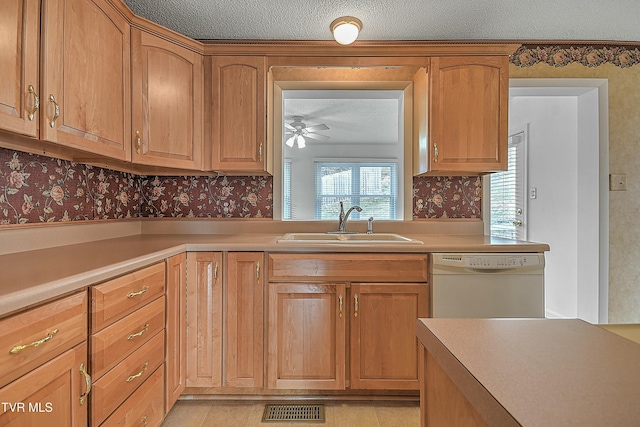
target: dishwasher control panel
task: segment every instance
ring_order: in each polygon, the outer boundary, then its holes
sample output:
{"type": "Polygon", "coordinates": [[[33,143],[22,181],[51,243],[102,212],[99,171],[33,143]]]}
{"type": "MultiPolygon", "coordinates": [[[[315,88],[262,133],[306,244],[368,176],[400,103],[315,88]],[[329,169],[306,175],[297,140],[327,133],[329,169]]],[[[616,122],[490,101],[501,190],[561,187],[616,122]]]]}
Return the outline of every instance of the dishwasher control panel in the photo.
{"type": "Polygon", "coordinates": [[[464,266],[472,268],[487,268],[492,269],[511,268],[515,268],[535,265],[539,265],[540,261],[538,255],[470,255],[464,257],[464,266]]]}
{"type": "Polygon", "coordinates": [[[437,265],[473,269],[490,269],[494,270],[507,269],[514,269],[538,266],[542,266],[544,263],[542,256],[538,254],[493,253],[488,254],[480,253],[460,253],[458,254],[434,254],[433,263],[437,265]]]}

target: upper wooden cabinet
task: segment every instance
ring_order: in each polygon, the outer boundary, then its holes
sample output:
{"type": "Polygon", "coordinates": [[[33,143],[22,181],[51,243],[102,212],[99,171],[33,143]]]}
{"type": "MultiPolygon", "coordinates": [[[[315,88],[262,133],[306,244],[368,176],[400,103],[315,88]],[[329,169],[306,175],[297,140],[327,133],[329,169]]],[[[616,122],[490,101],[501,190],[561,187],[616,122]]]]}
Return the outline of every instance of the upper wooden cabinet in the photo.
{"type": "Polygon", "coordinates": [[[105,0],[43,0],[42,39],[40,138],[46,140],[92,153],[122,160],[130,160],[130,126],[131,120],[130,107],[131,103],[130,84],[130,24],[105,0]]]}
{"type": "Polygon", "coordinates": [[[211,122],[209,131],[211,135],[211,169],[231,174],[263,174],[267,173],[266,120],[266,58],[262,56],[213,56],[206,71],[211,99],[211,113],[207,115],[207,121],[211,122]]]}
{"type": "Polygon", "coordinates": [[[415,119],[414,128],[419,147],[416,152],[419,157],[414,160],[414,174],[432,173],[439,174],[477,173],[506,170],[508,111],[508,56],[467,56],[431,57],[428,76],[417,74],[415,82],[415,119]]]}
{"type": "Polygon", "coordinates": [[[202,55],[154,35],[133,28],[132,33],[132,159],[134,163],[157,166],[201,170],[202,166],[203,124],[203,59],[202,55]]]}
{"type": "Polygon", "coordinates": [[[0,128],[14,132],[34,137],[38,136],[38,127],[39,75],[38,71],[40,10],[38,0],[3,0],[0,4],[0,32],[3,43],[0,53],[0,106],[0,128]]]}

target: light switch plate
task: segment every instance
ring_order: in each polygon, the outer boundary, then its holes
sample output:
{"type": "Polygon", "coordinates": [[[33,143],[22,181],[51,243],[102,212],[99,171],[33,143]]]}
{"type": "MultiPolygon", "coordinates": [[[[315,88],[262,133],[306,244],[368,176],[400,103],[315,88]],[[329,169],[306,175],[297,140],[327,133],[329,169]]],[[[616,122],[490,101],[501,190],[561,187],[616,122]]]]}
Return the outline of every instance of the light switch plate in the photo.
{"type": "Polygon", "coordinates": [[[610,182],[609,180],[610,191],[626,191],[626,174],[622,173],[624,174],[610,174],[610,182]]]}

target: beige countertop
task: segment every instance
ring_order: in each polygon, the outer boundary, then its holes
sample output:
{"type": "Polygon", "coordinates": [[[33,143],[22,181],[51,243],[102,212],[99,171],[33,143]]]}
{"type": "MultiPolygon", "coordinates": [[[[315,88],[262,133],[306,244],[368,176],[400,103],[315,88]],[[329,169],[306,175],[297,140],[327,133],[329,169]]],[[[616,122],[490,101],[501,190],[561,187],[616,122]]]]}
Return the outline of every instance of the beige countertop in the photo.
{"type": "Polygon", "coordinates": [[[519,242],[479,235],[443,235],[431,234],[406,236],[423,242],[423,244],[326,244],[276,243],[281,234],[171,234],[155,235],[143,234],[9,254],[0,256],[0,317],[19,310],[108,279],[186,251],[254,251],[287,252],[409,252],[417,253],[444,252],[542,252],[550,249],[546,244],[519,242]]]}
{"type": "Polygon", "coordinates": [[[418,338],[439,363],[463,394],[490,425],[555,426],[637,426],[640,419],[640,369],[640,345],[599,327],[574,319],[419,319],[417,323],[418,338]]]}

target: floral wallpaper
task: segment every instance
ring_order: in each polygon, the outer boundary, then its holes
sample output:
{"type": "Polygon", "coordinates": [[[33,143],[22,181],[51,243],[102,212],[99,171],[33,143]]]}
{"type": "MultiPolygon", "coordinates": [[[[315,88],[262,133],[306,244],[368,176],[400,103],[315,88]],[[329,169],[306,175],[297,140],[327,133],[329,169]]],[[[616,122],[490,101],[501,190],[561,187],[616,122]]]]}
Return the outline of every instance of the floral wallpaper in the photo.
{"type": "Polygon", "coordinates": [[[42,222],[62,222],[97,219],[119,219],[139,216],[139,181],[134,175],[114,172],[68,161],[7,150],[0,148],[0,225],[19,224],[42,222]]]}
{"type": "Polygon", "coordinates": [[[554,45],[530,47],[523,45],[515,53],[510,56],[510,63],[520,67],[530,67],[539,63],[545,63],[551,66],[558,67],[562,67],[572,63],[579,63],[588,67],[596,67],[604,64],[609,63],[622,68],[627,68],[640,63],[640,50],[637,48],[630,49],[624,46],[568,46],[554,45]]]}
{"type": "MultiPolygon", "coordinates": [[[[167,177],[146,177],[94,167],[88,165],[0,148],[0,226],[17,224],[154,217],[179,218],[273,218],[273,183],[271,177],[250,176],[240,177],[215,176],[167,177]]],[[[481,180],[477,177],[414,177],[413,182],[413,217],[417,219],[432,218],[481,218],[481,180]]]]}
{"type": "Polygon", "coordinates": [[[260,176],[247,177],[205,176],[201,177],[145,177],[141,179],[142,192],[143,196],[141,204],[142,216],[151,217],[221,218],[272,218],[273,194],[272,178],[260,176]]]}
{"type": "Polygon", "coordinates": [[[482,192],[482,181],[480,176],[464,177],[448,177],[439,176],[435,177],[413,177],[413,219],[430,218],[481,218],[482,192]]]}

